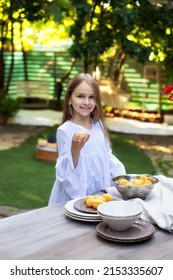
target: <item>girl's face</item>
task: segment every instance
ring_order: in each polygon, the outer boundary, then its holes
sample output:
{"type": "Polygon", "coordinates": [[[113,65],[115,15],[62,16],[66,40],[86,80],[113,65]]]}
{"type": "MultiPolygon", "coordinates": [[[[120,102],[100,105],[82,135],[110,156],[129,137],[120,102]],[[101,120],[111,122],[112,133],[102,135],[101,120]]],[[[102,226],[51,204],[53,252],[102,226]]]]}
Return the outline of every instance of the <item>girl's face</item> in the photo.
{"type": "Polygon", "coordinates": [[[96,105],[96,96],[92,88],[89,84],[84,81],[76,87],[72,93],[69,103],[69,105],[72,105],[74,112],[74,117],[89,117],[96,105]]]}

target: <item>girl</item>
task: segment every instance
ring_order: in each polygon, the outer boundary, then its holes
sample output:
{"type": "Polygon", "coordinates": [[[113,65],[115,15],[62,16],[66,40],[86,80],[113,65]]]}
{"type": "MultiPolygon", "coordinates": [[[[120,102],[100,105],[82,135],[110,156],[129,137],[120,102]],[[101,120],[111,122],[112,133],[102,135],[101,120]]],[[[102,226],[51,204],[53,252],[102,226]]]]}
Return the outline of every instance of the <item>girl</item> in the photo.
{"type": "Polygon", "coordinates": [[[71,199],[84,197],[87,195],[97,193],[106,188],[114,185],[111,179],[116,176],[126,174],[124,166],[112,153],[110,139],[104,121],[104,117],[102,109],[100,94],[98,85],[94,78],[90,74],[80,73],[71,80],[68,86],[64,103],[64,107],[62,124],[57,131],[57,137],[58,157],[56,165],[56,179],[49,200],[49,205],[53,205],[59,202],[64,202],[71,199]],[[81,131],[85,131],[87,134],[77,134],[81,131]]]}

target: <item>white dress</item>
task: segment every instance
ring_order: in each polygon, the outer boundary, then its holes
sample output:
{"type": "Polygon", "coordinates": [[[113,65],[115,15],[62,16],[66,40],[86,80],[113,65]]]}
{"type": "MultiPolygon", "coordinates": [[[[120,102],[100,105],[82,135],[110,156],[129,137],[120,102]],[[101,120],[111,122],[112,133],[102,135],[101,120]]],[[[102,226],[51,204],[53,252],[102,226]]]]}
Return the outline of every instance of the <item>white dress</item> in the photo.
{"type": "Polygon", "coordinates": [[[57,137],[58,157],[56,165],[56,179],[49,200],[49,206],[54,205],[59,202],[64,202],[76,198],[84,197],[89,194],[97,193],[106,188],[114,185],[112,179],[114,176],[122,175],[126,173],[124,166],[112,153],[109,143],[104,134],[100,122],[94,123],[92,125],[92,129],[88,130],[81,126],[69,121],[67,121],[57,129],[57,137]],[[73,135],[77,132],[83,130],[85,130],[90,136],[89,140],[85,144],[80,153],[78,161],[78,165],[74,168],[71,151],[71,143],[73,135]]]}

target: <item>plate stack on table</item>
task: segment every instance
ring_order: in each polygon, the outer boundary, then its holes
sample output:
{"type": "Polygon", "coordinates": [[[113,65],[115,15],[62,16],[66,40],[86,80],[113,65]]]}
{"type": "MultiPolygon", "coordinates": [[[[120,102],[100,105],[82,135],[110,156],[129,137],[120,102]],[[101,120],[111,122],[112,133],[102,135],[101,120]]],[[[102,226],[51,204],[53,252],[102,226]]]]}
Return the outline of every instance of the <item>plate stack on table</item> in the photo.
{"type": "Polygon", "coordinates": [[[100,222],[97,226],[96,228],[98,236],[99,236],[104,239],[115,242],[122,242],[127,243],[138,242],[146,240],[152,237],[155,232],[155,228],[154,225],[146,221],[138,219],[132,226],[129,230],[123,231],[115,231],[110,228],[109,227],[105,222],[100,222]]]}
{"type": "Polygon", "coordinates": [[[71,200],[66,203],[65,206],[65,212],[66,216],[67,216],[73,219],[81,221],[94,222],[98,222],[102,221],[102,220],[99,214],[98,214],[96,209],[86,207],[85,204],[85,198],[81,198],[80,200],[79,198],[77,199],[71,200]]]}

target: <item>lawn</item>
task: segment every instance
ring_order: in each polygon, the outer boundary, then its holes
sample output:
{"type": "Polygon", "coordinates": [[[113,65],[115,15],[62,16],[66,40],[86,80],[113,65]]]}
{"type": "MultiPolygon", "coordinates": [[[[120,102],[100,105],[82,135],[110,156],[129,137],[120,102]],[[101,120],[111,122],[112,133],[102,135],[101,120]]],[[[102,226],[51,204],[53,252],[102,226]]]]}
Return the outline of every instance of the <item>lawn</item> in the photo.
{"type": "MultiPolygon", "coordinates": [[[[36,159],[36,145],[38,137],[45,135],[55,135],[57,127],[56,126],[51,128],[47,128],[41,133],[28,139],[17,148],[12,148],[8,150],[0,151],[0,179],[0,205],[4,205],[27,209],[43,207],[47,205],[49,197],[55,178],[55,162],[40,161],[36,159]]],[[[113,153],[125,164],[127,173],[145,173],[156,174],[155,170],[149,158],[144,154],[143,150],[139,149],[133,141],[129,140],[128,135],[119,134],[112,132],[110,132],[113,153]]]]}

